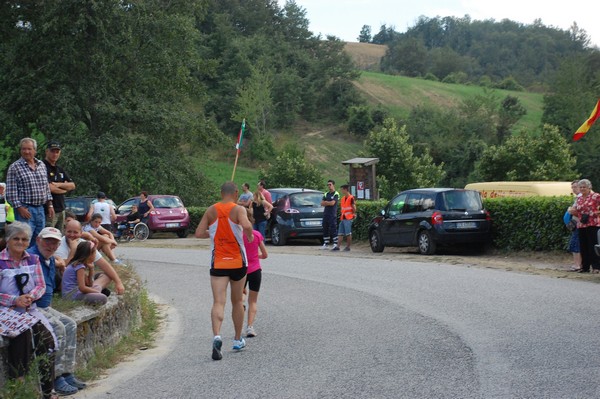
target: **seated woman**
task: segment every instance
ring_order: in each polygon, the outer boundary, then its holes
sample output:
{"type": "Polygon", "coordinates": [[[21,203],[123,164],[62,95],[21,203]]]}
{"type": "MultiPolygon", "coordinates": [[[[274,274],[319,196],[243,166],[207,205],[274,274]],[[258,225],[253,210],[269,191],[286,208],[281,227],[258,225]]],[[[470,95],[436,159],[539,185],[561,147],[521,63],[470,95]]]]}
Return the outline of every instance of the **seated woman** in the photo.
{"type": "Polygon", "coordinates": [[[92,242],[84,241],[78,244],[73,259],[65,270],[62,280],[62,294],[63,298],[75,300],[83,300],[86,304],[99,305],[106,304],[110,291],[106,289],[111,280],[108,276],[102,273],[95,278],[94,269],[94,260],[96,255],[95,246],[92,242]]]}
{"type": "Polygon", "coordinates": [[[112,249],[116,248],[117,244],[113,234],[105,228],[101,226],[102,220],[102,215],[98,214],[94,214],[91,218],[89,224],[87,224],[83,227],[83,231],[88,233],[97,240],[97,249],[102,252],[108,257],[110,261],[116,264],[122,264],[121,260],[117,259],[112,249]]]}
{"type": "Polygon", "coordinates": [[[49,361],[41,361],[38,365],[41,389],[44,398],[59,398],[53,393],[54,375],[54,349],[56,345],[52,330],[48,321],[36,307],[35,301],[41,298],[45,291],[45,282],[39,259],[36,255],[28,254],[26,250],[31,238],[31,230],[28,224],[20,222],[15,222],[6,227],[6,247],[0,254],[0,307],[11,308],[20,313],[28,313],[40,320],[14,338],[8,338],[7,361],[9,366],[7,370],[9,378],[17,378],[22,379],[29,371],[35,356],[46,357],[49,361]]]}

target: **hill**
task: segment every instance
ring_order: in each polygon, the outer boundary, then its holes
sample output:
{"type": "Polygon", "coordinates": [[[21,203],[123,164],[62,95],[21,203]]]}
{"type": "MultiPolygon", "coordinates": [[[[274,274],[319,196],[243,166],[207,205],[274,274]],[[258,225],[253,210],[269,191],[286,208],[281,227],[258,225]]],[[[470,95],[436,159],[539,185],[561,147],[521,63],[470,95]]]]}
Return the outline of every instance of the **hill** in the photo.
{"type": "Polygon", "coordinates": [[[381,60],[384,56],[388,47],[384,45],[373,44],[367,43],[347,42],[344,47],[344,51],[348,54],[359,69],[369,71],[381,71],[381,60]]]}
{"type": "MultiPolygon", "coordinates": [[[[399,119],[403,119],[407,117],[413,107],[423,104],[431,104],[441,107],[457,107],[462,100],[472,96],[484,94],[486,89],[478,86],[444,83],[402,76],[397,76],[365,71],[355,84],[366,97],[369,103],[380,106],[389,111],[391,115],[399,119]]],[[[501,98],[509,94],[519,98],[528,113],[516,124],[517,129],[521,128],[532,129],[540,125],[543,108],[543,95],[538,93],[502,90],[493,89],[501,98]]]]}

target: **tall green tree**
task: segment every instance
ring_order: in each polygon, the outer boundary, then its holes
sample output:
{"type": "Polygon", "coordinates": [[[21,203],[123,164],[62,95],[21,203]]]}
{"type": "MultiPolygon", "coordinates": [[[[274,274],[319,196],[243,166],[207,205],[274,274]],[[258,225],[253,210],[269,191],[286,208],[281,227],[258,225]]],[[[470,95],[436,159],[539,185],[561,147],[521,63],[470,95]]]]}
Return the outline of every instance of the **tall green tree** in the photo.
{"type": "Polygon", "coordinates": [[[358,41],[361,43],[367,43],[371,42],[372,38],[371,27],[370,25],[363,25],[360,32],[358,37],[358,41]]]}
{"type": "Polygon", "coordinates": [[[444,178],[443,164],[436,165],[427,151],[418,156],[414,154],[413,147],[409,142],[409,138],[405,126],[399,127],[393,118],[387,118],[382,126],[375,129],[368,135],[364,145],[364,156],[380,158],[377,166],[378,184],[381,197],[390,199],[398,192],[406,189],[413,188],[436,186],[444,178]]]}
{"type": "Polygon", "coordinates": [[[304,151],[293,145],[287,145],[277,156],[274,161],[265,169],[261,170],[259,177],[266,180],[270,186],[277,187],[300,187],[305,188],[318,189],[322,186],[323,178],[319,170],[306,159],[304,151]]]}

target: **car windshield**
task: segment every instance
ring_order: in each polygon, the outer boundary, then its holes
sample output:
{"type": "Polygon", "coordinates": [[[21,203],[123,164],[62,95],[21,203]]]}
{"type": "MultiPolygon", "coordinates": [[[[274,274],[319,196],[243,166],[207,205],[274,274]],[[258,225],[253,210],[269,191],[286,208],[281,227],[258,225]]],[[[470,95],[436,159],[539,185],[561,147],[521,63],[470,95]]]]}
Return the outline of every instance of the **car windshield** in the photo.
{"type": "Polygon", "coordinates": [[[475,191],[449,191],[443,193],[445,208],[446,210],[465,211],[477,211],[482,210],[482,206],[480,194],[475,191]]]}
{"type": "Polygon", "coordinates": [[[290,207],[319,207],[322,199],[322,193],[298,193],[296,194],[290,194],[290,207]]]}
{"type": "Polygon", "coordinates": [[[153,206],[156,208],[179,208],[183,207],[183,205],[180,200],[176,197],[161,197],[157,198],[154,198],[152,201],[153,206]]]}
{"type": "Polygon", "coordinates": [[[87,212],[88,208],[86,205],[86,201],[83,199],[66,199],[65,203],[65,207],[69,209],[76,214],[83,213],[87,212]]]}

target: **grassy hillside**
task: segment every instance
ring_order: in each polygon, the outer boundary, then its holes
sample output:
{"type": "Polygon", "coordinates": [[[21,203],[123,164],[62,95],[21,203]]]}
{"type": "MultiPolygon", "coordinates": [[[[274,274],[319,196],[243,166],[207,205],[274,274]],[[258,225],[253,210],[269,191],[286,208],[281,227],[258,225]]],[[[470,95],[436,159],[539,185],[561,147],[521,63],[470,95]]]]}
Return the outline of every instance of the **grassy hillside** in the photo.
{"type": "MultiPolygon", "coordinates": [[[[449,84],[421,79],[389,75],[381,73],[364,71],[356,85],[364,94],[371,104],[384,106],[394,117],[401,119],[407,117],[414,106],[422,104],[428,104],[441,107],[456,107],[463,99],[484,93],[484,88],[478,86],[454,84],[449,84]]],[[[543,94],[500,90],[494,90],[501,99],[509,94],[518,97],[527,110],[527,114],[517,123],[517,128],[532,129],[539,126],[542,116],[543,94]]]]}
{"type": "Polygon", "coordinates": [[[350,56],[359,69],[373,71],[380,71],[381,58],[384,56],[388,48],[386,45],[382,45],[363,43],[347,42],[344,48],[345,52],[350,55],[350,56]]]}

